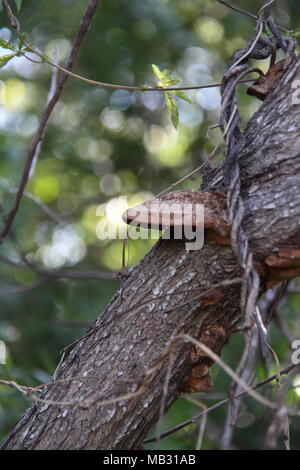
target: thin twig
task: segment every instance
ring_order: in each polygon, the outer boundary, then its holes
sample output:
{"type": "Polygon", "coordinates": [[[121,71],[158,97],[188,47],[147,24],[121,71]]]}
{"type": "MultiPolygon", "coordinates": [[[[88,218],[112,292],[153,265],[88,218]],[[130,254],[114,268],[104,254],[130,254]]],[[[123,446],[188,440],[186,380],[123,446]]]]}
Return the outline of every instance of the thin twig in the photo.
{"type": "Polygon", "coordinates": [[[90,327],[90,323],[86,321],[81,321],[77,320],[71,321],[65,321],[58,318],[56,318],[51,322],[55,325],[66,327],[71,327],[88,328],[90,327]]]}
{"type": "Polygon", "coordinates": [[[269,349],[271,352],[274,358],[276,366],[276,387],[277,397],[278,409],[275,416],[274,421],[277,425],[275,426],[276,430],[275,435],[279,435],[281,431],[283,435],[283,440],[286,450],[290,450],[290,440],[289,421],[287,409],[284,403],[284,397],[281,389],[280,374],[280,363],[277,355],[274,349],[268,344],[269,349]]]}
{"type": "Polygon", "coordinates": [[[220,143],[216,145],[214,149],[209,156],[206,161],[201,164],[201,165],[194,169],[186,175],[179,179],[168,187],[155,196],[158,198],[170,191],[175,187],[177,186],[195,174],[202,170],[210,163],[217,153],[222,146],[224,142],[220,142],[220,143]]]}
{"type": "Polygon", "coordinates": [[[2,4],[5,11],[10,21],[12,28],[17,29],[18,33],[20,30],[20,26],[18,20],[14,14],[13,13],[8,1],[6,0],[2,0],[2,4]]]}
{"type": "MultiPolygon", "coordinates": [[[[120,85],[97,81],[82,76],[71,71],[68,67],[66,68],[52,61],[47,58],[40,52],[27,43],[21,35],[20,26],[18,19],[13,14],[10,8],[7,4],[7,0],[3,0],[6,12],[11,22],[12,27],[17,29],[20,37],[19,38],[23,45],[29,50],[33,53],[37,55],[42,61],[38,63],[46,63],[52,67],[53,67],[72,77],[80,80],[91,85],[110,88],[113,89],[121,89],[131,91],[139,91],[143,92],[148,91],[157,91],[162,92],[162,91],[191,90],[196,90],[200,89],[213,87],[217,87],[221,86],[221,83],[206,85],[195,86],[173,87],[160,87],[136,86],[120,85]]],[[[247,80],[242,80],[241,83],[253,82],[253,79],[249,79],[247,80]]],[[[32,59],[28,57],[21,51],[19,52],[26,58],[32,61],[32,59]]]]}
{"type": "Polygon", "coordinates": [[[235,68],[239,64],[242,62],[250,55],[258,41],[263,30],[263,24],[261,21],[258,25],[258,30],[256,36],[251,45],[247,50],[235,63],[231,65],[228,71],[228,72],[235,68]]]}
{"type": "MultiPolygon", "coordinates": [[[[257,20],[258,20],[258,16],[249,12],[250,11],[244,10],[234,5],[233,5],[226,1],[222,0],[216,0],[220,3],[235,11],[252,19],[257,20]]],[[[290,34],[292,32],[282,27],[278,26],[278,30],[279,29],[283,32],[290,34]]]]}
{"type": "MultiPolygon", "coordinates": [[[[64,219],[57,213],[48,205],[41,201],[40,199],[30,192],[26,191],[24,191],[23,196],[31,200],[45,213],[56,223],[58,224],[64,222],[64,219]]],[[[19,189],[12,187],[8,188],[5,188],[6,191],[12,194],[16,195],[19,189]]]]}
{"type": "Polygon", "coordinates": [[[201,408],[204,412],[203,415],[199,421],[198,427],[198,431],[196,443],[195,450],[201,450],[203,439],[207,421],[207,414],[206,409],[207,411],[207,406],[199,400],[189,396],[184,396],[185,399],[190,402],[201,408]]]}
{"type": "MultiPolygon", "coordinates": [[[[66,406],[83,408],[85,409],[97,404],[97,406],[104,406],[133,398],[141,394],[145,391],[145,385],[141,384],[135,392],[124,394],[120,396],[112,398],[101,400],[96,400],[84,399],[77,401],[56,401],[52,400],[44,399],[38,396],[34,392],[35,388],[22,386],[13,381],[0,380],[0,384],[9,386],[16,389],[20,392],[25,396],[32,399],[37,402],[54,406],[66,406]]],[[[86,377],[81,377],[81,380],[85,378],[86,377]]],[[[43,384],[43,386],[47,386],[47,384],[43,384]]]]}
{"type": "MultiPolygon", "coordinates": [[[[46,58],[43,54],[38,51],[30,46],[27,42],[20,38],[24,45],[33,53],[37,55],[42,59],[41,63],[44,62],[53,67],[61,71],[65,74],[69,76],[77,79],[86,83],[90,85],[95,86],[117,90],[125,90],[133,92],[145,92],[152,91],[156,92],[175,91],[187,91],[196,90],[215,87],[220,87],[221,83],[203,85],[185,86],[175,87],[147,86],[136,86],[112,84],[91,79],[82,76],[73,72],[69,69],[59,65],[46,58]]],[[[240,83],[247,83],[252,82],[256,79],[246,79],[239,82],[240,83]]],[[[28,59],[26,55],[23,56],[28,59]]]]}
{"type": "Polygon", "coordinates": [[[157,450],[159,450],[160,444],[161,427],[162,423],[163,416],[165,412],[167,397],[168,395],[169,383],[171,375],[172,369],[174,365],[174,355],[171,350],[171,352],[168,358],[168,365],[167,369],[166,374],[161,401],[160,411],[159,414],[159,418],[157,422],[156,436],[157,450]]]}
{"type": "Polygon", "coordinates": [[[61,270],[53,270],[40,267],[33,264],[25,258],[23,259],[26,260],[25,264],[20,263],[16,261],[10,259],[3,255],[0,255],[0,261],[4,263],[15,267],[21,269],[25,269],[34,271],[40,274],[49,278],[57,279],[66,278],[70,279],[89,280],[115,280],[111,274],[109,273],[94,271],[78,271],[69,269],[61,270]]]}
{"type": "Polygon", "coordinates": [[[271,298],[270,304],[268,307],[268,314],[266,318],[266,325],[270,325],[269,324],[278,311],[278,309],[282,300],[287,292],[289,284],[289,280],[287,280],[283,282],[273,290],[274,294],[272,300],[271,298]]]}
{"type": "Polygon", "coordinates": [[[29,291],[34,289],[40,286],[45,283],[48,279],[43,277],[31,283],[17,286],[1,288],[0,291],[0,296],[4,296],[13,294],[17,294],[29,291]]]}
{"type": "MultiPolygon", "coordinates": [[[[29,50],[36,55],[42,60],[37,63],[46,63],[52,67],[63,72],[63,73],[72,77],[80,80],[91,85],[109,88],[114,89],[121,89],[131,91],[139,91],[143,92],[148,91],[158,91],[160,92],[165,91],[188,90],[196,90],[205,88],[216,87],[221,86],[221,83],[215,84],[195,86],[173,87],[163,87],[157,86],[153,87],[143,86],[138,86],[120,85],[97,81],[82,76],[71,71],[68,67],[66,68],[52,61],[47,58],[43,54],[26,42],[20,34],[20,25],[18,19],[13,15],[11,10],[9,6],[6,8],[6,12],[11,22],[12,27],[16,28],[19,34],[19,38],[23,45],[29,50]]],[[[33,60],[20,51],[20,54],[24,56],[27,59],[33,61],[33,60]]],[[[252,79],[240,81],[246,83],[252,81],[252,79]]],[[[6,4],[6,0],[2,0],[6,4]]]]}
{"type": "MultiPolygon", "coordinates": [[[[183,177],[179,179],[174,183],[173,183],[168,187],[155,196],[158,198],[170,191],[175,187],[177,186],[198,172],[205,169],[206,167],[213,159],[217,154],[223,144],[223,142],[219,142],[215,147],[209,156],[206,161],[183,177]]],[[[229,121],[223,133],[222,133],[224,138],[225,138],[231,121],[230,119],[229,121]]]]}
{"type": "MultiPolygon", "coordinates": [[[[168,430],[161,434],[161,439],[167,437],[172,434],[182,429],[190,424],[197,422],[200,420],[204,413],[208,413],[227,404],[228,404],[229,400],[230,399],[226,398],[213,405],[209,407],[204,411],[199,412],[191,418],[183,422],[168,430]]],[[[277,375],[275,374],[268,378],[258,383],[252,387],[252,390],[256,390],[256,389],[261,387],[276,379],[277,375]]],[[[280,371],[280,375],[287,375],[291,371],[297,367],[299,367],[299,364],[292,364],[292,363],[280,371]]],[[[237,394],[235,398],[238,398],[242,396],[247,394],[248,392],[244,390],[241,393],[237,394]]],[[[144,443],[155,442],[155,437],[145,440],[144,443]]]]}
{"type": "MultiPolygon", "coordinates": [[[[241,390],[237,382],[233,380],[230,386],[228,397],[229,400],[225,423],[220,441],[222,450],[227,450],[231,448],[231,443],[233,436],[234,430],[240,409],[241,409],[243,397],[237,398],[236,397],[241,390]]],[[[245,335],[245,343],[244,350],[237,368],[236,372],[242,379],[248,383],[250,383],[253,378],[255,367],[259,342],[258,341],[258,332],[256,327],[251,328],[253,329],[247,331],[245,335]]]]}
{"type": "MultiPolygon", "coordinates": [[[[165,360],[172,352],[174,347],[180,341],[187,341],[202,349],[205,353],[208,356],[220,365],[224,371],[237,381],[244,389],[244,393],[248,393],[254,398],[260,402],[272,408],[276,408],[275,404],[254,391],[259,386],[252,388],[237,376],[233,370],[207,346],[187,334],[179,335],[169,342],[162,354],[160,359],[151,367],[144,372],[144,379],[135,392],[126,393],[120,396],[110,398],[102,400],[96,399],[82,399],[78,401],[55,401],[42,398],[37,396],[35,392],[40,392],[43,387],[76,380],[85,380],[98,378],[94,376],[78,377],[72,377],[64,379],[60,379],[33,387],[27,387],[20,385],[13,381],[0,380],[0,384],[12,387],[16,389],[26,396],[38,402],[55,406],[74,406],[85,409],[95,405],[102,406],[133,398],[145,392],[150,381],[153,376],[165,361],[165,360]]],[[[286,373],[287,369],[291,370],[297,366],[293,364],[280,373],[286,373]]],[[[162,433],[161,437],[165,437],[166,433],[162,433]]],[[[212,407],[205,410],[206,414],[212,407]]],[[[200,414],[198,414],[198,421],[200,414]]]]}

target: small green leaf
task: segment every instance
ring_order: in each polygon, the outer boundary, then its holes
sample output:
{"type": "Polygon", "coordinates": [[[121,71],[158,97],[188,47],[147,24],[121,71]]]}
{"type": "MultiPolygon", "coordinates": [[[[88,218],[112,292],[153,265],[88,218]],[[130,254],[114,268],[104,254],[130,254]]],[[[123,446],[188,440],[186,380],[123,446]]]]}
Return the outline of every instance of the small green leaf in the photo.
{"type": "Polygon", "coordinates": [[[11,50],[16,51],[16,47],[10,42],[1,37],[0,38],[0,46],[3,48],[11,50]]]}
{"type": "Polygon", "coordinates": [[[180,80],[180,79],[173,75],[170,75],[170,72],[167,70],[166,69],[163,73],[167,72],[168,73],[164,74],[164,85],[167,86],[176,85],[180,80]]]}
{"type": "Polygon", "coordinates": [[[164,81],[164,85],[165,87],[169,87],[173,85],[176,85],[180,80],[178,78],[174,77],[170,77],[164,81]]]}
{"type": "Polygon", "coordinates": [[[22,4],[22,0],[15,0],[15,3],[18,11],[20,11],[22,4]]]}
{"type": "Polygon", "coordinates": [[[174,94],[180,98],[190,103],[191,103],[191,101],[185,93],[181,90],[175,90],[177,91],[173,91],[174,94]]]}
{"type": "Polygon", "coordinates": [[[163,82],[164,81],[164,77],[163,72],[161,72],[158,66],[154,64],[152,64],[152,69],[155,75],[158,80],[163,82]]]}
{"type": "Polygon", "coordinates": [[[7,64],[13,57],[15,57],[16,54],[8,54],[10,55],[5,55],[0,57],[0,68],[7,64]]]}
{"type": "Polygon", "coordinates": [[[166,99],[167,105],[167,107],[171,115],[171,118],[174,128],[177,129],[179,119],[178,106],[174,97],[171,93],[167,92],[169,93],[164,93],[166,99]]]}
{"type": "MultiPolygon", "coordinates": [[[[173,90],[164,92],[165,100],[166,98],[167,107],[171,115],[171,119],[173,124],[176,130],[178,125],[179,119],[178,105],[175,99],[175,95],[180,98],[186,101],[191,102],[184,92],[180,90],[173,90]]],[[[181,80],[176,77],[170,74],[170,70],[166,69],[162,72],[156,64],[152,64],[152,68],[155,75],[158,80],[157,86],[163,88],[168,88],[173,85],[175,85],[181,80]]]]}
{"type": "Polygon", "coordinates": [[[155,75],[158,80],[157,86],[159,87],[166,88],[176,84],[181,80],[176,77],[172,75],[170,75],[170,70],[166,69],[162,72],[157,65],[153,64],[152,63],[152,68],[155,75]]]}

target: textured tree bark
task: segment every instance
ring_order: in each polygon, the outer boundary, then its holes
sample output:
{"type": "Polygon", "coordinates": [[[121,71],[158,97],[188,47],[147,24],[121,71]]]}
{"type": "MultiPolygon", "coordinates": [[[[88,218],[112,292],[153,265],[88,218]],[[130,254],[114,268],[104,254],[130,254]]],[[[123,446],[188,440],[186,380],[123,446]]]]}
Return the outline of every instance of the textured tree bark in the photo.
{"type": "MultiPolygon", "coordinates": [[[[239,285],[219,288],[209,297],[194,299],[222,280],[238,277],[239,272],[234,255],[230,247],[207,241],[200,251],[185,251],[184,241],[162,239],[131,273],[103,313],[91,328],[91,334],[77,343],[58,368],[56,378],[63,379],[81,376],[80,380],[67,381],[47,387],[41,397],[46,400],[74,403],[68,405],[32,404],[2,444],[2,449],[126,449],[139,448],[150,427],[158,419],[169,356],[160,362],[162,355],[171,339],[183,333],[196,337],[208,335],[218,327],[222,327],[226,337],[230,336],[241,317],[239,306],[239,285]],[[136,392],[147,377],[143,393],[102,406],[100,401],[136,392]]],[[[256,260],[263,262],[266,256],[286,245],[300,246],[300,105],[300,60],[298,59],[250,121],[245,131],[246,143],[240,158],[242,174],[242,194],[246,207],[245,225],[256,260]]],[[[172,349],[171,368],[166,408],[170,406],[180,394],[190,366],[189,361],[192,345],[178,340],[172,349]]],[[[206,174],[206,190],[220,186],[220,169],[206,174]]],[[[261,289],[265,289],[264,274],[261,289]]]]}

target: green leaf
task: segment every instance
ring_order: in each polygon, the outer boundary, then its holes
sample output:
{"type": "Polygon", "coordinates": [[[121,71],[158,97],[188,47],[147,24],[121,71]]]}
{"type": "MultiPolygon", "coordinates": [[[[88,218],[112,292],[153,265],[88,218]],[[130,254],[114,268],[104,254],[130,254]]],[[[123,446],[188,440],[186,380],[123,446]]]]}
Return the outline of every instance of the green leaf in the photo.
{"type": "Polygon", "coordinates": [[[181,90],[177,90],[172,92],[174,93],[174,94],[180,98],[190,103],[192,103],[191,101],[185,93],[181,90]]]}
{"type": "Polygon", "coordinates": [[[22,0],[15,0],[15,3],[18,11],[20,11],[22,4],[22,0]]]}
{"type": "MultiPolygon", "coordinates": [[[[186,101],[191,102],[184,92],[180,90],[173,90],[164,93],[165,99],[166,99],[167,107],[171,115],[171,119],[175,129],[177,129],[179,118],[178,106],[175,99],[175,95],[180,98],[186,101]]],[[[156,64],[152,64],[152,68],[155,75],[158,80],[157,86],[163,88],[167,88],[173,85],[176,85],[180,80],[176,77],[170,74],[170,70],[166,69],[162,72],[156,64]]]]}
{"type": "Polygon", "coordinates": [[[152,63],[152,68],[155,75],[158,80],[157,86],[164,88],[177,84],[180,80],[177,77],[170,75],[170,70],[166,69],[162,72],[157,65],[153,64],[152,63]]]}
{"type": "Polygon", "coordinates": [[[163,72],[161,72],[158,66],[154,64],[152,64],[152,69],[155,75],[158,80],[163,82],[164,80],[164,76],[163,72]]]}
{"type": "Polygon", "coordinates": [[[171,93],[167,92],[168,93],[164,93],[166,99],[167,105],[167,107],[171,115],[171,118],[174,128],[177,129],[179,119],[178,106],[174,97],[171,93]]]}
{"type": "Polygon", "coordinates": [[[164,85],[165,87],[169,87],[173,85],[176,85],[180,80],[178,78],[174,77],[171,77],[169,78],[164,81],[164,85]]]}
{"type": "Polygon", "coordinates": [[[1,37],[0,38],[0,46],[7,49],[11,50],[16,51],[16,47],[10,42],[1,37]]]}
{"type": "Polygon", "coordinates": [[[162,74],[163,80],[167,79],[170,72],[168,69],[164,69],[166,70],[163,70],[162,74]]]}
{"type": "Polygon", "coordinates": [[[10,55],[5,55],[0,57],[0,68],[7,64],[12,58],[16,56],[16,54],[8,54],[10,55]]]}

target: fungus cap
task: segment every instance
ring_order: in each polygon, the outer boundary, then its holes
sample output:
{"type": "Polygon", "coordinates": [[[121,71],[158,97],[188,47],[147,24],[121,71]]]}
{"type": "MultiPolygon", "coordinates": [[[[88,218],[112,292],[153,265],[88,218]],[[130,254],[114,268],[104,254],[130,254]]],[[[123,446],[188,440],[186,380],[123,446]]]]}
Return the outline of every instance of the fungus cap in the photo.
{"type": "Polygon", "coordinates": [[[132,208],[127,209],[122,216],[125,223],[146,228],[152,228],[163,229],[171,227],[183,226],[195,227],[204,223],[204,228],[213,230],[223,236],[228,235],[229,229],[226,219],[225,204],[225,200],[224,196],[216,192],[208,192],[192,190],[179,190],[169,192],[158,198],[153,199],[132,208]],[[198,209],[200,205],[203,205],[203,218],[198,216],[200,212],[198,209]]]}

